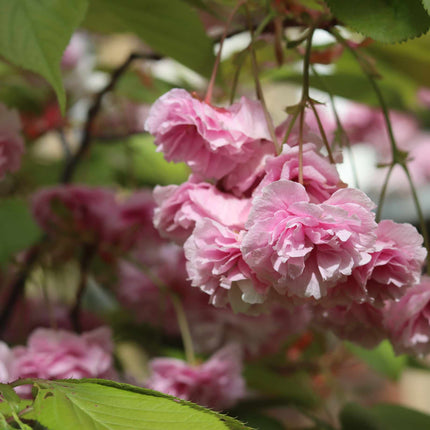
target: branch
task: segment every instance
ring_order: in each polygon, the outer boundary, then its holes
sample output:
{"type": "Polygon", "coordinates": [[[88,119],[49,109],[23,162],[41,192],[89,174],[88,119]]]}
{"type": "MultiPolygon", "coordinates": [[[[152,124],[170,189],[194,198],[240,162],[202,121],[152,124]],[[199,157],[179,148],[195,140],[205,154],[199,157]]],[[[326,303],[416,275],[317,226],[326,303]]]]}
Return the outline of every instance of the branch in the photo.
{"type": "Polygon", "coordinates": [[[74,155],[67,161],[64,169],[61,175],[60,182],[63,184],[67,184],[71,182],[78,166],[80,162],[91,146],[92,140],[92,130],[94,122],[102,106],[103,97],[108,93],[114,89],[121,76],[125,73],[131,64],[137,59],[158,60],[162,58],[157,54],[151,54],[131,53],[123,64],[113,71],[109,82],[100,92],[96,94],[92,104],[88,111],[87,118],[84,127],[82,138],[78,149],[74,155]]]}

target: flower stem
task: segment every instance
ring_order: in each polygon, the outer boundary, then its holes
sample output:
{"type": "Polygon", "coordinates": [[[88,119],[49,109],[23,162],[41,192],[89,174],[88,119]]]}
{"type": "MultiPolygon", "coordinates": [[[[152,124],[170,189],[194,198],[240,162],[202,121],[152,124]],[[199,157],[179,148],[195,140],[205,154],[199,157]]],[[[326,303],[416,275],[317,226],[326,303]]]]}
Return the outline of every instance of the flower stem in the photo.
{"type": "Polygon", "coordinates": [[[222,51],[224,42],[227,36],[229,28],[234,17],[238,10],[244,3],[244,1],[239,1],[235,7],[230,14],[225,27],[223,34],[219,43],[219,49],[216,57],[208,87],[204,101],[209,104],[211,103],[213,91],[218,70],[221,58],[222,51]]]}

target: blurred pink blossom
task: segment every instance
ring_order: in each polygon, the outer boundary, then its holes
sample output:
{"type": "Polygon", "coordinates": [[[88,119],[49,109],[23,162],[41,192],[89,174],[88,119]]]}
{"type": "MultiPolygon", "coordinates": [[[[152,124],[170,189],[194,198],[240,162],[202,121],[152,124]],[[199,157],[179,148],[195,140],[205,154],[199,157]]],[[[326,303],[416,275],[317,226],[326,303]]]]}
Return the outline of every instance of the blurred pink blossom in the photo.
{"type": "Polygon", "coordinates": [[[4,105],[0,103],[0,179],[2,179],[7,172],[15,172],[20,168],[22,155],[24,151],[24,142],[20,133],[22,128],[20,118],[17,112],[9,109],[4,105]]]}
{"type": "Polygon", "coordinates": [[[408,289],[406,293],[399,301],[388,303],[385,310],[385,323],[389,332],[391,341],[395,350],[398,354],[405,353],[423,355],[430,354],[430,277],[423,276],[420,283],[408,289]]]}
{"type": "Polygon", "coordinates": [[[316,329],[320,329],[329,330],[342,339],[351,341],[367,348],[373,348],[388,336],[383,323],[384,313],[383,309],[374,307],[368,303],[357,304],[352,302],[348,305],[340,305],[329,308],[319,307],[314,308],[314,319],[313,323],[316,329]]]}
{"type": "Polygon", "coordinates": [[[217,410],[227,409],[235,405],[245,394],[245,383],[241,375],[242,365],[239,348],[234,345],[229,345],[220,350],[204,363],[197,365],[192,365],[178,359],[170,358],[157,358],[150,361],[151,375],[146,383],[146,387],[217,410]]]}
{"type": "Polygon", "coordinates": [[[62,379],[69,378],[114,378],[116,373],[113,367],[113,362],[112,358],[113,348],[110,329],[106,327],[102,327],[79,335],[68,331],[40,328],[36,329],[29,337],[26,346],[17,346],[12,349],[13,357],[13,370],[15,375],[20,378],[62,379]]]}

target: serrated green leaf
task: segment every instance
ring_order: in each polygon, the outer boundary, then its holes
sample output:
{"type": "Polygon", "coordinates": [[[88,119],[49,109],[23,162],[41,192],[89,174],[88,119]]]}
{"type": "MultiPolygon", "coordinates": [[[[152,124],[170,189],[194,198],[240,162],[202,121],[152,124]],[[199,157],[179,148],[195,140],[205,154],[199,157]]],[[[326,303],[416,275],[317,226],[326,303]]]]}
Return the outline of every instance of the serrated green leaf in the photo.
{"type": "Polygon", "coordinates": [[[121,32],[133,32],[148,44],[156,51],[162,54],[173,58],[188,67],[205,76],[209,77],[214,63],[213,45],[211,40],[206,34],[203,26],[195,10],[182,0],[91,0],[87,17],[84,24],[87,28],[104,33],[121,32]]]}
{"type": "Polygon", "coordinates": [[[20,251],[34,243],[41,234],[31,215],[26,200],[15,198],[0,200],[0,266],[6,263],[12,255],[20,251]]]}
{"type": "Polygon", "coordinates": [[[41,75],[51,84],[57,95],[62,110],[64,113],[66,102],[65,92],[63,87],[60,69],[61,58],[73,32],[84,18],[88,3],[84,0],[65,1],[61,0],[0,0],[0,54],[12,63],[41,75]]]}
{"type": "Polygon", "coordinates": [[[373,369],[379,373],[393,380],[399,379],[403,370],[407,364],[407,356],[396,356],[389,341],[385,340],[375,348],[371,350],[369,350],[348,342],[346,344],[347,348],[355,355],[361,359],[373,369]]]}
{"type": "Polygon", "coordinates": [[[109,381],[97,380],[64,380],[62,381],[36,381],[39,388],[34,404],[34,417],[42,424],[52,430],[74,430],[78,428],[97,430],[202,430],[233,430],[246,429],[246,426],[231,418],[164,394],[141,388],[109,381]]]}
{"type": "Polygon", "coordinates": [[[430,18],[423,6],[420,0],[363,0],[356,2],[341,0],[326,0],[327,3],[334,15],[346,25],[359,32],[378,41],[386,43],[394,43],[404,41],[421,35],[427,32],[430,26],[430,18]]]}

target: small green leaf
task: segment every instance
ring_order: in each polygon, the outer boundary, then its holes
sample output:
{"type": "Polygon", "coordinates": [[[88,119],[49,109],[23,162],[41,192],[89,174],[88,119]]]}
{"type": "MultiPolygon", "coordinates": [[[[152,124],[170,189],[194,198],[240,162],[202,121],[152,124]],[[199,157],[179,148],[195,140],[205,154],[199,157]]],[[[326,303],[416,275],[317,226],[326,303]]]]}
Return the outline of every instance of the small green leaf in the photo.
{"type": "Polygon", "coordinates": [[[6,384],[2,383],[0,383],[0,393],[6,401],[10,406],[12,408],[15,410],[20,407],[18,406],[21,401],[21,399],[16,393],[12,387],[6,384]]]}
{"type": "Polygon", "coordinates": [[[404,355],[400,356],[396,356],[389,341],[385,340],[374,349],[370,350],[363,348],[351,343],[346,343],[347,348],[355,355],[366,363],[377,372],[393,380],[399,379],[403,370],[407,364],[407,356],[404,355]]]}
{"type": "Polygon", "coordinates": [[[326,1],[334,15],[346,25],[359,32],[378,41],[386,43],[395,43],[419,36],[427,32],[430,26],[430,18],[423,6],[421,0],[363,0],[356,2],[341,0],[326,0],[326,1]]]}
{"type": "Polygon", "coordinates": [[[31,215],[27,203],[22,199],[13,198],[9,199],[0,200],[0,266],[8,262],[11,256],[34,243],[39,236],[40,232],[31,215]]]}
{"type": "Polygon", "coordinates": [[[104,33],[121,32],[133,32],[148,44],[156,51],[162,54],[173,58],[188,67],[205,76],[209,77],[214,63],[213,45],[211,40],[207,35],[196,11],[185,2],[180,0],[91,0],[89,8],[87,18],[84,24],[87,28],[104,33]]]}
{"type": "Polygon", "coordinates": [[[50,83],[56,92],[63,113],[66,105],[65,91],[63,87],[60,69],[61,58],[72,34],[84,18],[87,7],[87,0],[64,1],[60,0],[0,0],[0,54],[12,63],[41,75],[50,83]]]}
{"type": "Polygon", "coordinates": [[[36,381],[39,388],[34,404],[34,417],[42,424],[51,430],[74,430],[79,428],[97,430],[229,430],[247,429],[246,426],[231,418],[182,400],[153,391],[124,384],[101,380],[65,380],[61,381],[36,381]]]}

